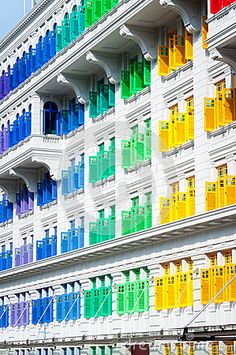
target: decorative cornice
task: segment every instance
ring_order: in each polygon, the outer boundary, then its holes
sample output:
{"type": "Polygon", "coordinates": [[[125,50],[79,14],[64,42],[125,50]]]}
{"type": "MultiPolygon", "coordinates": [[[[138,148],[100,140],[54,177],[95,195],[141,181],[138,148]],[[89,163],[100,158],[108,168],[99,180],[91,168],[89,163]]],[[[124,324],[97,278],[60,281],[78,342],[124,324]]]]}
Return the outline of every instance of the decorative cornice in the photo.
{"type": "Polygon", "coordinates": [[[180,15],[186,28],[188,32],[193,33],[198,33],[200,29],[201,24],[200,21],[200,1],[174,0],[159,0],[160,4],[165,7],[169,6],[171,9],[180,15]]]}

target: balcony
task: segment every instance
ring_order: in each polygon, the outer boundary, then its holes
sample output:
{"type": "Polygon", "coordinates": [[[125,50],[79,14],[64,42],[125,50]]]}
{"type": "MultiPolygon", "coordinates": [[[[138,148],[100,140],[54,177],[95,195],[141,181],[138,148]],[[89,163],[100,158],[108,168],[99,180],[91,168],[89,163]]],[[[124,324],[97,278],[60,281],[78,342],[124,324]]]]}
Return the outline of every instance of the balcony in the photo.
{"type": "Polygon", "coordinates": [[[44,166],[50,171],[50,175],[54,177],[55,181],[60,179],[59,161],[62,155],[62,138],[52,135],[45,136],[39,135],[32,135],[9,149],[0,156],[0,185],[6,193],[8,198],[11,201],[15,201],[16,192],[16,180],[20,178],[24,181],[28,189],[33,192],[37,192],[38,173],[38,169],[44,166]]]}

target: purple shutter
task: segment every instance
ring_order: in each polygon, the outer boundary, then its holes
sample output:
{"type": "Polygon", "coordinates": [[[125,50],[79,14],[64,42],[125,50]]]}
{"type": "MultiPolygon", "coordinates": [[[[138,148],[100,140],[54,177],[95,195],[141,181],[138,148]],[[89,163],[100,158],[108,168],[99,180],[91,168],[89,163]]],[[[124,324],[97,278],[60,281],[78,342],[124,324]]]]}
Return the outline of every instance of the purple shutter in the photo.
{"type": "Polygon", "coordinates": [[[21,249],[19,248],[15,248],[15,267],[20,266],[21,264],[21,249]]]}
{"type": "Polygon", "coordinates": [[[10,304],[10,324],[12,327],[15,326],[16,321],[15,317],[16,319],[16,304],[12,304],[11,306],[10,304]]]}
{"type": "Polygon", "coordinates": [[[4,96],[5,96],[9,93],[9,89],[8,76],[5,72],[4,75],[3,79],[4,83],[4,96]]]}
{"type": "Polygon", "coordinates": [[[5,152],[8,148],[8,133],[7,128],[4,127],[3,132],[3,138],[4,140],[3,149],[5,152]]]}
{"type": "Polygon", "coordinates": [[[21,317],[19,323],[20,325],[24,325],[24,326],[29,324],[29,302],[24,302],[26,301],[22,302],[21,302],[20,306],[21,312],[21,317]]]}
{"type": "Polygon", "coordinates": [[[21,213],[21,193],[17,193],[16,196],[16,215],[20,215],[21,213]]]}
{"type": "Polygon", "coordinates": [[[24,210],[24,212],[28,212],[29,208],[29,199],[28,190],[26,186],[23,190],[23,209],[22,213],[24,210]]]}
{"type": "Polygon", "coordinates": [[[20,324],[21,318],[21,303],[19,302],[14,306],[16,306],[15,311],[16,309],[15,316],[15,325],[18,326],[22,324],[20,324]]]}
{"type": "Polygon", "coordinates": [[[28,261],[29,263],[33,262],[33,244],[31,243],[29,244],[28,245],[28,261]]]}
{"type": "Polygon", "coordinates": [[[28,206],[29,210],[33,210],[34,208],[34,193],[29,191],[28,194],[28,206]]]}

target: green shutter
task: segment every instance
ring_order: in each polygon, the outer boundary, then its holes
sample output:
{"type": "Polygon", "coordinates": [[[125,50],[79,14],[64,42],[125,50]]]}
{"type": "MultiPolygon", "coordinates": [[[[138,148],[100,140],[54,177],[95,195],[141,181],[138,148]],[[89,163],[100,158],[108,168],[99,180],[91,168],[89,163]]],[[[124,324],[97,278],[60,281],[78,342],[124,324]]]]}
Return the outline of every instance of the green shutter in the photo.
{"type": "Polygon", "coordinates": [[[143,64],[143,85],[146,86],[150,86],[151,84],[151,63],[148,61],[144,59],[143,64]]]}
{"type": "Polygon", "coordinates": [[[134,61],[132,61],[134,60],[130,61],[129,68],[130,77],[129,80],[130,92],[130,96],[134,95],[136,92],[134,86],[134,61]]]}
{"type": "Polygon", "coordinates": [[[110,140],[109,153],[109,176],[116,174],[115,173],[115,138],[113,138],[110,140]]]}
{"type": "Polygon", "coordinates": [[[136,294],[135,299],[136,302],[135,311],[140,312],[148,311],[149,307],[149,280],[138,280],[140,281],[136,281],[136,294]]]}
{"type": "Polygon", "coordinates": [[[121,167],[124,169],[126,169],[130,167],[131,165],[131,142],[128,140],[122,140],[121,143],[122,154],[121,159],[121,167]]]}
{"type": "Polygon", "coordinates": [[[127,313],[132,313],[136,310],[134,308],[135,302],[136,286],[136,282],[129,282],[125,285],[127,292],[127,313]]]}
{"type": "Polygon", "coordinates": [[[110,175],[109,157],[109,151],[105,151],[102,153],[101,168],[101,180],[108,178],[110,175]]]}
{"type": "Polygon", "coordinates": [[[135,164],[140,163],[144,161],[144,134],[139,133],[136,138],[135,143],[135,151],[134,162],[135,164]]]}
{"type": "Polygon", "coordinates": [[[85,24],[86,28],[90,27],[93,23],[94,22],[93,19],[93,0],[86,0],[85,11],[85,24]]]}
{"type": "Polygon", "coordinates": [[[98,160],[96,156],[90,156],[89,159],[89,181],[90,183],[94,183],[98,181],[97,169],[98,161],[98,160]]]}
{"type": "Polygon", "coordinates": [[[109,89],[108,85],[104,84],[99,84],[99,92],[100,106],[99,104],[100,109],[100,113],[106,112],[108,109],[108,103],[109,89]]]}
{"type": "Polygon", "coordinates": [[[92,245],[96,244],[98,241],[98,226],[97,222],[90,222],[89,225],[89,244],[92,245]]]}
{"type": "Polygon", "coordinates": [[[151,146],[152,142],[151,131],[151,121],[150,119],[147,121],[145,121],[146,125],[144,136],[144,159],[146,160],[151,158],[152,147],[151,146]]]}
{"type": "Polygon", "coordinates": [[[145,229],[153,227],[152,226],[152,194],[150,193],[146,195],[145,212],[145,229]]]}
{"type": "Polygon", "coordinates": [[[131,233],[131,215],[130,211],[122,211],[122,235],[126,235],[131,233]]]}
{"type": "Polygon", "coordinates": [[[101,316],[108,316],[112,314],[112,290],[111,286],[107,286],[109,287],[101,287],[100,290],[100,296],[101,300],[100,301],[100,306],[103,302],[103,305],[101,311],[101,316]]]}
{"type": "Polygon", "coordinates": [[[140,231],[145,229],[145,208],[142,206],[138,206],[137,208],[136,206],[135,217],[135,231],[140,231]]]}
{"type": "Polygon", "coordinates": [[[135,93],[142,90],[144,86],[143,85],[143,63],[141,62],[135,62],[134,65],[134,89],[135,93]]]}
{"type": "Polygon", "coordinates": [[[89,290],[85,290],[84,293],[84,318],[88,318],[92,317],[91,308],[92,305],[91,300],[91,291],[89,290]]]}
{"type": "Polygon", "coordinates": [[[123,285],[117,285],[117,314],[124,314],[126,310],[125,307],[125,285],[121,284],[123,285]]]}
{"type": "Polygon", "coordinates": [[[98,116],[97,103],[97,92],[93,91],[92,90],[89,94],[89,117],[92,118],[96,118],[98,116]]]}
{"type": "Polygon", "coordinates": [[[99,317],[101,312],[101,308],[100,311],[99,309],[100,307],[100,289],[92,289],[91,291],[92,295],[93,311],[93,316],[99,317]],[[97,311],[99,310],[99,312],[97,311]]]}
{"type": "Polygon", "coordinates": [[[123,70],[124,71],[121,71],[120,85],[121,93],[121,98],[124,99],[128,99],[130,96],[130,72],[126,70],[127,71],[123,70]]]}
{"type": "Polygon", "coordinates": [[[94,13],[93,14],[94,18],[94,22],[98,21],[101,18],[102,14],[102,0],[93,0],[94,4],[95,5],[93,9],[94,13]]]}

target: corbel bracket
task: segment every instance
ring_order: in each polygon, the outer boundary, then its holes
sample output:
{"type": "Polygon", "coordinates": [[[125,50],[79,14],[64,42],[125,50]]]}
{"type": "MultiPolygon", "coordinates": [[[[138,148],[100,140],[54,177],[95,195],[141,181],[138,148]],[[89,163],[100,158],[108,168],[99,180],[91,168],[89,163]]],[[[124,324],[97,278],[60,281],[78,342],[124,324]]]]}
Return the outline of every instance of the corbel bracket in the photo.
{"type": "Polygon", "coordinates": [[[165,7],[169,6],[172,10],[180,15],[186,28],[188,32],[192,33],[196,33],[200,31],[201,25],[200,18],[200,6],[201,2],[200,1],[192,0],[159,0],[160,5],[164,6],[165,7]]]}
{"type": "Polygon", "coordinates": [[[211,59],[219,61],[229,65],[233,70],[236,74],[236,49],[224,48],[216,48],[210,51],[210,57],[211,59]]]}
{"type": "Polygon", "coordinates": [[[120,77],[119,72],[119,59],[117,56],[113,56],[105,53],[93,52],[89,51],[86,55],[86,60],[90,63],[96,64],[102,68],[105,72],[107,77],[111,84],[115,84],[119,82],[120,77]]]}
{"type": "Polygon", "coordinates": [[[60,158],[58,155],[53,158],[43,159],[41,157],[37,156],[32,157],[31,161],[34,163],[37,163],[42,165],[46,167],[48,170],[53,180],[57,181],[61,179],[60,171],[60,167],[59,160],[60,162],[60,158]]]}
{"type": "Polygon", "coordinates": [[[11,202],[15,202],[17,190],[17,185],[16,180],[6,179],[0,179],[0,188],[6,193],[7,199],[11,202]]]}
{"type": "Polygon", "coordinates": [[[88,102],[89,98],[88,94],[89,90],[88,80],[84,78],[73,77],[68,74],[59,74],[57,77],[57,81],[58,83],[63,85],[67,85],[71,87],[75,93],[78,100],[81,104],[84,104],[88,102]]]}
{"type": "Polygon", "coordinates": [[[18,168],[14,168],[16,169],[10,169],[9,172],[10,175],[15,176],[20,178],[24,181],[26,185],[28,190],[35,193],[37,192],[37,186],[38,174],[38,170],[36,169],[18,168]]]}
{"type": "Polygon", "coordinates": [[[147,29],[137,27],[129,25],[123,25],[120,29],[119,33],[122,37],[127,38],[132,40],[138,44],[146,60],[150,61],[154,60],[157,56],[157,52],[155,40],[156,38],[156,33],[151,31],[147,29]]]}

